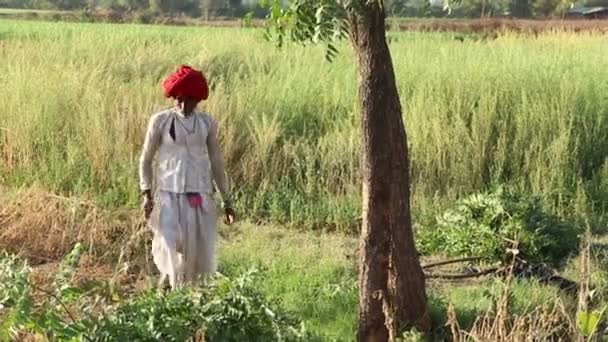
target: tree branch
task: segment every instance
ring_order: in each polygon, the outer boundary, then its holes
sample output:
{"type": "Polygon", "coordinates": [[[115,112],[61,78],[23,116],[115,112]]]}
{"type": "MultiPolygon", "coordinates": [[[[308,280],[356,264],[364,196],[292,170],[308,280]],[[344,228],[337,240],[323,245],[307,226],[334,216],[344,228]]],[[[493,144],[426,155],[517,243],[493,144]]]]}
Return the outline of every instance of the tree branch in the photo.
{"type": "Polygon", "coordinates": [[[468,274],[425,274],[425,278],[428,279],[432,279],[436,278],[443,279],[451,279],[453,280],[458,279],[462,279],[473,278],[495,273],[500,270],[498,269],[500,268],[493,268],[474,273],[468,274]]]}
{"type": "Polygon", "coordinates": [[[482,257],[464,257],[464,258],[442,261],[421,266],[424,270],[425,269],[439,266],[451,264],[464,262],[471,261],[477,261],[483,259],[482,257]]]}
{"type": "Polygon", "coordinates": [[[34,289],[47,295],[55,299],[59,303],[70,318],[74,324],[78,324],[75,318],[71,313],[67,307],[60,298],[51,292],[50,292],[39,287],[33,284],[30,284],[34,289]]]}
{"type": "MultiPolygon", "coordinates": [[[[71,320],[74,324],[78,324],[75,318],[60,298],[51,292],[41,288],[31,283],[29,284],[33,287],[32,288],[49,296],[53,298],[60,304],[71,320]]],[[[86,341],[92,341],[92,339],[85,335],[83,336],[86,341]]]]}

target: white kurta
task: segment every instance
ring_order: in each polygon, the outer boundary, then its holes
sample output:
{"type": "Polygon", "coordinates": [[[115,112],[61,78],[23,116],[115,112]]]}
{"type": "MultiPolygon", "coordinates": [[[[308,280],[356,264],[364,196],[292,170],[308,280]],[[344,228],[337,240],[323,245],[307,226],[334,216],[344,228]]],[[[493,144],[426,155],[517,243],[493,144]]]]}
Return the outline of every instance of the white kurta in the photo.
{"type": "Polygon", "coordinates": [[[149,190],[153,188],[152,163],[155,155],[157,160],[156,175],[156,185],[157,191],[154,208],[149,223],[154,235],[152,246],[153,259],[161,274],[161,279],[168,277],[172,287],[179,287],[182,283],[196,281],[199,276],[215,272],[215,259],[217,208],[212,194],[212,177],[225,200],[229,199],[227,179],[217,136],[218,127],[216,122],[209,114],[196,112],[186,117],[176,110],[167,110],[153,116],[150,120],[140,160],[140,190],[149,190]],[[194,193],[202,195],[202,205],[193,207],[187,196],[194,193]]]}

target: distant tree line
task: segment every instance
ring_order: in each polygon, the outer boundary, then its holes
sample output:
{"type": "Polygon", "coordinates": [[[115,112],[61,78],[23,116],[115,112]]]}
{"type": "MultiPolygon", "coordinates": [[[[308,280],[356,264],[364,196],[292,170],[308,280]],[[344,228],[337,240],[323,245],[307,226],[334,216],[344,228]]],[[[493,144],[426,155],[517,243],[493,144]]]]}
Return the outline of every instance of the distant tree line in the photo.
{"type": "Polygon", "coordinates": [[[264,16],[267,11],[260,7],[257,0],[0,0],[0,8],[32,9],[53,10],[78,10],[101,11],[105,10],[125,12],[146,12],[151,14],[166,15],[187,15],[193,17],[215,17],[219,16],[226,17],[241,17],[251,12],[260,17],[264,16]]]}
{"type": "MultiPolygon", "coordinates": [[[[135,12],[147,13],[153,15],[186,15],[192,17],[203,17],[209,19],[216,17],[242,17],[251,12],[254,17],[263,17],[267,12],[259,6],[258,0],[0,0],[0,8],[36,9],[53,10],[73,10],[135,12]]],[[[384,0],[390,17],[442,17],[465,18],[502,17],[528,18],[537,17],[559,17],[571,7],[590,6],[608,6],[608,0],[384,0]]]]}
{"type": "Polygon", "coordinates": [[[535,18],[558,17],[562,16],[568,9],[579,7],[602,6],[608,7],[608,0],[387,0],[387,6],[389,10],[389,15],[396,17],[441,17],[464,18],[509,17],[518,18],[535,18]]]}

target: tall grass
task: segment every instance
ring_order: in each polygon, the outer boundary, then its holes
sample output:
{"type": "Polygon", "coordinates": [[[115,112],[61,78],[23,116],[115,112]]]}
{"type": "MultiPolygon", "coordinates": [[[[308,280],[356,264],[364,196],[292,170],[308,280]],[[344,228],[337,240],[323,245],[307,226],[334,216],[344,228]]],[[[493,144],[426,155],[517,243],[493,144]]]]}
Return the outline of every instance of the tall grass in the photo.
{"type": "MultiPolygon", "coordinates": [[[[263,40],[261,31],[250,29],[224,29],[0,21],[0,182],[15,186],[36,182],[63,194],[89,195],[105,206],[138,205],[136,164],[148,116],[172,104],[161,96],[160,83],[165,75],[184,62],[204,70],[213,84],[210,99],[201,106],[221,120],[221,136],[240,211],[250,217],[307,227],[335,227],[346,231],[355,226],[359,204],[359,119],[356,106],[356,67],[351,50],[345,43],[337,60],[331,64],[323,62],[323,49],[292,46],[279,50],[263,40]]],[[[580,210],[604,215],[608,204],[608,63],[606,36],[555,32],[533,37],[506,34],[490,41],[456,40],[451,34],[391,33],[391,45],[411,148],[415,208],[419,209],[503,183],[543,196],[554,211],[566,215],[580,210]]]]}

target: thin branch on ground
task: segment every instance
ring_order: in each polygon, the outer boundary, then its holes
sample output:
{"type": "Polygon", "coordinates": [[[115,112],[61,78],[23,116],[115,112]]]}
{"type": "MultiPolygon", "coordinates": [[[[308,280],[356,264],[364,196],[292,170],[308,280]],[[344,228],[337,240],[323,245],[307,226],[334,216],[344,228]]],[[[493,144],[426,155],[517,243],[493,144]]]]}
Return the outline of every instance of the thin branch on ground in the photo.
{"type": "MultiPolygon", "coordinates": [[[[67,307],[67,306],[58,296],[51,292],[37,286],[33,284],[30,284],[34,290],[36,290],[45,294],[53,298],[60,304],[71,320],[74,324],[77,324],[77,321],[70,311],[67,307]]],[[[83,336],[86,341],[92,341],[87,335],[83,336]]]]}
{"type": "Polygon", "coordinates": [[[451,264],[464,262],[473,261],[478,261],[484,258],[480,257],[464,257],[462,258],[456,259],[437,262],[424,265],[421,267],[424,269],[451,264]]]}
{"type": "Polygon", "coordinates": [[[497,268],[492,268],[486,270],[468,274],[439,274],[441,273],[435,274],[425,274],[425,278],[430,279],[462,279],[473,278],[482,276],[490,274],[496,273],[501,269],[497,268]]]}
{"type": "Polygon", "coordinates": [[[53,298],[59,303],[70,318],[75,325],[77,322],[75,318],[60,298],[51,292],[41,288],[33,284],[31,284],[32,288],[49,296],[53,298]]]}

